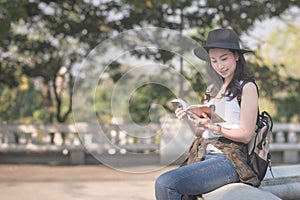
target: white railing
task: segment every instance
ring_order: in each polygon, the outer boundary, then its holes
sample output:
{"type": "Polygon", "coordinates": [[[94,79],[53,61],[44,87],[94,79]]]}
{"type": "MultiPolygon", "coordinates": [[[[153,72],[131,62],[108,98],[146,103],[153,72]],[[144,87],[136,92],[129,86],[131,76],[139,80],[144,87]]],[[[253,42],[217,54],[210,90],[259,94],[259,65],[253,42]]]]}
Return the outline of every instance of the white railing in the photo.
{"type": "MultiPolygon", "coordinates": [[[[166,130],[174,131],[174,124],[177,120],[171,119],[175,121],[163,126],[171,126],[162,128],[159,124],[143,125],[138,126],[135,124],[113,125],[105,124],[100,125],[96,124],[78,123],[76,125],[64,124],[40,125],[0,125],[0,153],[19,152],[61,152],[65,155],[69,153],[72,158],[72,151],[74,158],[82,157],[82,153],[79,155],[74,153],[82,152],[95,152],[101,154],[114,154],[118,153],[125,154],[129,152],[136,152],[143,153],[154,152],[158,154],[164,150],[160,149],[162,143],[161,138],[169,134],[167,131],[162,132],[162,129],[166,130]]],[[[300,141],[300,124],[282,124],[274,123],[273,134],[271,147],[271,151],[273,158],[273,162],[278,163],[299,163],[300,141]]],[[[191,145],[188,143],[183,146],[191,145]]]]}
{"type": "Polygon", "coordinates": [[[136,151],[140,150],[159,149],[157,137],[160,128],[159,124],[154,124],[143,126],[142,125],[138,126],[134,124],[117,125],[107,124],[98,125],[98,124],[79,123],[75,125],[65,124],[37,125],[0,125],[0,151],[4,151],[9,148],[13,147],[18,148],[23,147],[26,151],[26,147],[32,151],[40,148],[33,148],[35,145],[36,147],[43,146],[51,146],[74,147],[84,145],[87,149],[91,148],[95,149],[95,145],[99,147],[98,151],[104,152],[114,147],[136,151]]]}
{"type": "Polygon", "coordinates": [[[274,160],[279,163],[299,163],[300,161],[299,157],[300,147],[300,124],[275,123],[273,129],[273,139],[271,145],[272,160],[274,161],[274,160]]]}

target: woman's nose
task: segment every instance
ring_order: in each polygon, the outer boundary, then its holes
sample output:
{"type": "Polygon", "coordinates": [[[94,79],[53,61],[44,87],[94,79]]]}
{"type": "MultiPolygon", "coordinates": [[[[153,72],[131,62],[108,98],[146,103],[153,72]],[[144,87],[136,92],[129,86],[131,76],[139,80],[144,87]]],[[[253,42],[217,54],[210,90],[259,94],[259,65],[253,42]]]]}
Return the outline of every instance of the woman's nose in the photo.
{"type": "Polygon", "coordinates": [[[218,62],[217,61],[216,66],[218,69],[222,69],[223,68],[223,64],[220,62],[218,62]]]}

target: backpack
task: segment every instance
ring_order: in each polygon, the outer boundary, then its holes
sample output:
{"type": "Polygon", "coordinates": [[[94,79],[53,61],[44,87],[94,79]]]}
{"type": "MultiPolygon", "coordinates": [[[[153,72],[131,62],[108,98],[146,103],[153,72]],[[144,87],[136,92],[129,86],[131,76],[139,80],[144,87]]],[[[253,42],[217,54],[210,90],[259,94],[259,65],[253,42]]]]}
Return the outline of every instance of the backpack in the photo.
{"type": "MultiPolygon", "coordinates": [[[[256,128],[254,137],[251,140],[247,145],[248,145],[248,156],[247,161],[250,167],[251,167],[258,177],[261,182],[265,176],[268,166],[269,168],[272,176],[274,177],[272,172],[271,165],[271,155],[269,151],[270,147],[270,141],[272,133],[273,123],[272,118],[269,114],[268,112],[264,111],[260,113],[258,108],[258,114],[256,124],[256,128]]],[[[244,85],[249,82],[253,82],[255,85],[258,93],[258,88],[256,83],[252,80],[245,80],[241,85],[241,92],[237,95],[237,99],[240,106],[241,106],[241,100],[242,90],[244,85]]]]}

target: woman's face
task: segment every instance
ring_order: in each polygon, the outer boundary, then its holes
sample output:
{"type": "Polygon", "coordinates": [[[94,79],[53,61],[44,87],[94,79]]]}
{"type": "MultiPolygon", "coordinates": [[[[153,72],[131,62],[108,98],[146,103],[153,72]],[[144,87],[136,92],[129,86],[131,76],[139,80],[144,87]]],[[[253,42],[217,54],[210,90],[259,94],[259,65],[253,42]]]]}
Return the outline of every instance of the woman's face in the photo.
{"type": "Polygon", "coordinates": [[[239,58],[237,53],[233,53],[233,52],[227,49],[213,48],[211,49],[209,49],[209,54],[212,66],[216,72],[226,80],[230,80],[233,78],[236,67],[236,60],[237,62],[239,58]]]}

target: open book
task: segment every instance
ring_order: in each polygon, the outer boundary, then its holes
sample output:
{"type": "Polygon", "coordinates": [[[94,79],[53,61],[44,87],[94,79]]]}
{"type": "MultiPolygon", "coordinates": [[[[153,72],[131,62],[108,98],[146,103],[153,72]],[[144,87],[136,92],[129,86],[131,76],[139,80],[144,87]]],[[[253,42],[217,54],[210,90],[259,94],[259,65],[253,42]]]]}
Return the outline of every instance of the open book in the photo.
{"type": "Polygon", "coordinates": [[[184,112],[185,111],[187,114],[191,113],[196,115],[196,116],[201,118],[201,114],[204,113],[211,119],[213,123],[218,123],[225,122],[225,120],[216,113],[214,111],[211,107],[211,105],[205,104],[201,105],[201,104],[192,105],[188,105],[185,101],[179,98],[178,99],[174,99],[170,102],[175,106],[179,106],[179,103],[182,107],[184,112]]]}

